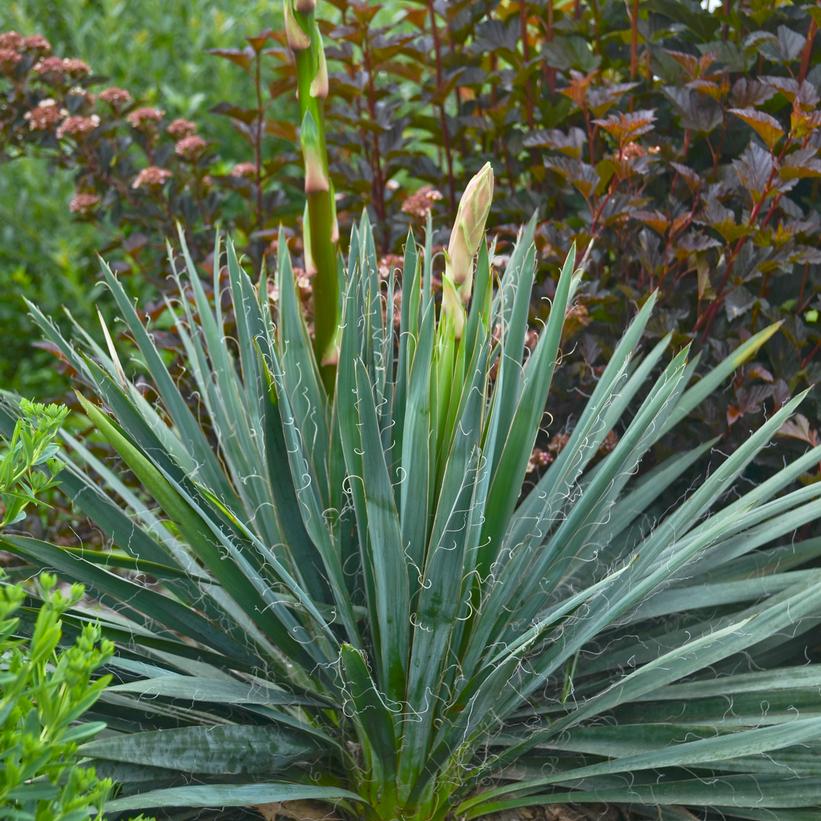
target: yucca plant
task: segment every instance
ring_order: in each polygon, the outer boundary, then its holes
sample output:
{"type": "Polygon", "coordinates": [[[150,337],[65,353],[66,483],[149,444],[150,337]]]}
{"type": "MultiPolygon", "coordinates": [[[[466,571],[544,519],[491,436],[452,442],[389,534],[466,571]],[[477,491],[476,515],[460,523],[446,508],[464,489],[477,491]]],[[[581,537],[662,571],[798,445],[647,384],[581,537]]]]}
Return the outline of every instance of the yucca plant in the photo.
{"type": "MultiPolygon", "coordinates": [[[[254,285],[228,242],[213,255],[227,267],[231,306],[211,305],[190,258],[177,274],[180,299],[169,306],[197,392],[184,396],[120,282],[107,268],[102,271],[135,348],[125,357],[107,328],[104,348],[79,326],[72,343],[32,305],[33,317],[77,373],[85,413],[118,462],[65,431],[64,489],[110,539],[110,549],[63,548],[25,537],[3,536],[3,547],[86,585],[101,605],[93,611],[118,649],[107,668],[117,678],[93,711],[110,729],[82,751],[123,787],[111,810],[216,807],[220,819],[254,806],[290,817],[422,821],[478,818],[506,808],[565,802],[617,802],[654,817],[687,818],[680,805],[707,807],[716,817],[811,819],[821,810],[821,673],[813,631],[821,617],[821,539],[795,537],[818,517],[821,483],[794,485],[821,457],[818,446],[762,483],[745,482],[745,468],[801,403],[797,395],[683,495],[680,486],[716,443],[707,442],[641,472],[641,459],[778,329],[761,330],[713,371],[696,379],[698,360],[680,350],[660,369],[669,340],[642,351],[641,336],[654,307],[652,294],[638,311],[572,428],[567,443],[540,478],[523,491],[529,458],[548,409],[551,378],[562,355],[562,325],[581,279],[572,250],[557,279],[549,316],[530,355],[523,356],[535,262],[534,221],[525,227],[497,280],[494,247],[483,240],[493,181],[489,166],[467,187],[445,259],[441,305],[431,284],[439,267],[428,230],[423,246],[408,236],[402,271],[381,279],[368,218],[353,231],[341,278],[345,285],[335,390],[326,390],[300,308],[286,242],[280,238],[274,313],[265,279],[254,285]],[[616,430],[619,442],[604,457],[599,447],[616,430]]],[[[91,614],[77,610],[78,629],[91,614]]]]}

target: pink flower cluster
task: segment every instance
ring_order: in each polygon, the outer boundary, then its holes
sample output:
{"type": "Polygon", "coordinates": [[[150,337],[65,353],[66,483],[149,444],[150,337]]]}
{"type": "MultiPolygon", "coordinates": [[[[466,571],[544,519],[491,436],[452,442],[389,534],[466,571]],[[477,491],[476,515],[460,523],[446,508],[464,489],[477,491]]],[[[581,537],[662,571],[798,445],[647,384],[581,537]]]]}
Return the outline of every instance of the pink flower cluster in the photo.
{"type": "Polygon", "coordinates": [[[51,46],[48,40],[41,35],[33,35],[25,37],[14,31],[0,32],[0,73],[10,75],[21,61],[25,52],[33,52],[40,55],[50,54],[51,46]]]}
{"type": "Polygon", "coordinates": [[[155,189],[160,187],[171,178],[172,172],[166,169],[155,166],[148,166],[140,171],[133,181],[132,186],[133,189],[146,188],[151,188],[155,189]]]}
{"type": "Polygon", "coordinates": [[[88,117],[76,115],[67,117],[60,125],[57,129],[57,137],[62,138],[66,136],[71,136],[77,138],[82,137],[94,130],[100,125],[100,118],[96,115],[92,115],[88,117]]]}
{"type": "Polygon", "coordinates": [[[175,145],[175,153],[184,160],[193,161],[197,159],[204,151],[207,145],[204,139],[196,135],[190,135],[178,141],[175,145]]]}
{"type": "Polygon", "coordinates": [[[133,99],[131,95],[127,90],[117,87],[109,87],[99,93],[98,98],[107,103],[116,109],[124,108],[130,104],[133,99]]]}
{"type": "Polygon", "coordinates": [[[61,122],[63,118],[68,114],[67,110],[58,106],[55,100],[50,98],[42,100],[34,109],[27,111],[23,118],[29,123],[30,130],[46,131],[51,129],[61,122]]]}
{"type": "Polygon", "coordinates": [[[147,130],[163,119],[164,111],[154,107],[141,107],[131,112],[126,118],[127,122],[134,128],[138,130],[147,130]]]}
{"type": "Polygon", "coordinates": [[[69,205],[70,212],[81,216],[90,216],[96,209],[100,202],[100,198],[97,194],[82,192],[78,192],[72,198],[69,205]]]}
{"type": "Polygon", "coordinates": [[[183,118],[179,118],[172,121],[168,126],[166,130],[169,135],[176,140],[181,140],[192,135],[196,134],[197,126],[194,122],[183,118]]]}
{"type": "Polygon", "coordinates": [[[230,173],[231,177],[240,178],[253,179],[256,175],[256,167],[254,163],[246,162],[240,163],[233,166],[230,173]]]}
{"type": "Polygon", "coordinates": [[[37,62],[34,66],[33,71],[38,75],[43,77],[48,80],[59,81],[67,77],[71,79],[88,76],[92,71],[86,62],[76,58],[62,58],[54,56],[55,57],[47,57],[37,62]]]}

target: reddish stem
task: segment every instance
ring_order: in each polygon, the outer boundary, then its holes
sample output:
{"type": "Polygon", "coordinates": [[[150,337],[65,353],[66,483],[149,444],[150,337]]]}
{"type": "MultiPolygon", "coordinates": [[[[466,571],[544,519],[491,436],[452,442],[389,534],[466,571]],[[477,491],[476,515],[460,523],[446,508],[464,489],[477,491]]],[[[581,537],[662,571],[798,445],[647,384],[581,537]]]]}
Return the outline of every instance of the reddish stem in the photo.
{"type": "Polygon", "coordinates": [[[371,131],[372,167],[373,180],[372,185],[372,193],[374,205],[381,226],[385,226],[386,213],[384,196],[385,186],[383,175],[377,116],[377,104],[369,42],[367,35],[363,39],[363,55],[364,65],[367,76],[367,103],[369,115],[373,126],[371,131]]]}
{"type": "Polygon", "coordinates": [[[588,141],[589,164],[594,167],[596,163],[595,154],[595,128],[592,122],[589,111],[586,105],[582,104],[582,113],[586,126],[588,141]]]}
{"type": "Polygon", "coordinates": [[[630,69],[630,75],[632,80],[636,79],[638,72],[638,31],[639,9],[639,0],[632,0],[630,16],[631,30],[630,69]]]}
{"type": "MultiPolygon", "coordinates": [[[[545,42],[552,42],[554,35],[553,29],[554,23],[554,13],[553,0],[548,0],[547,5],[547,22],[545,42]]],[[[548,65],[545,59],[545,78],[549,89],[551,93],[555,93],[555,85],[556,78],[554,69],[548,65]]]]}
{"type": "MultiPolygon", "coordinates": [[[[749,237],[745,234],[738,239],[729,257],[715,298],[704,313],[696,321],[695,330],[701,329],[700,339],[702,343],[707,337],[713,322],[726,297],[726,291],[737,257],[749,237]]],[[[755,223],[770,192],[779,164],[778,160],[773,156],[773,163],[768,180],[760,198],[755,204],[750,214],[747,225],[751,227],[755,223]]],[[[777,196],[763,222],[762,227],[766,226],[773,214],[779,198],[777,196]]],[[[778,159],[782,156],[787,146],[788,140],[778,159]]]]}
{"type": "MultiPolygon", "coordinates": [[[[522,41],[523,53],[523,59],[525,66],[530,62],[530,48],[528,38],[528,12],[526,0],[521,0],[519,7],[520,29],[520,36],[522,41]]],[[[528,74],[524,89],[527,124],[532,128],[534,124],[533,100],[531,91],[531,86],[529,75],[528,74]]]]}
{"type": "Polygon", "coordinates": [[[452,154],[449,130],[448,128],[443,90],[444,86],[441,50],[441,45],[436,18],[434,0],[428,0],[428,4],[434,48],[436,76],[439,116],[448,173],[448,185],[449,201],[452,214],[456,212],[456,196],[452,154]]]}
{"type": "Polygon", "coordinates": [[[801,368],[804,368],[812,362],[815,356],[821,349],[821,343],[817,343],[801,361],[801,368]]]}
{"type": "MultiPolygon", "coordinates": [[[[804,308],[804,302],[805,294],[809,278],[809,271],[810,267],[808,263],[805,263],[799,291],[799,295],[796,307],[796,314],[800,314],[804,308]]],[[[809,304],[809,300],[808,298],[807,304],[809,304]]]]}
{"type": "Polygon", "coordinates": [[[724,20],[722,24],[722,40],[726,42],[729,34],[729,21],[731,10],[732,0],[724,0],[722,10],[724,20]]]}
{"type": "Polygon", "coordinates": [[[262,174],[262,140],[264,121],[263,104],[261,80],[261,54],[255,53],[255,88],[257,108],[257,115],[254,139],[256,193],[256,230],[262,229],[263,213],[262,174]]]}
{"type": "Polygon", "coordinates": [[[805,80],[809,70],[812,54],[813,45],[817,31],[817,23],[814,17],[811,16],[804,48],[802,54],[798,78],[799,85],[805,80]]]}

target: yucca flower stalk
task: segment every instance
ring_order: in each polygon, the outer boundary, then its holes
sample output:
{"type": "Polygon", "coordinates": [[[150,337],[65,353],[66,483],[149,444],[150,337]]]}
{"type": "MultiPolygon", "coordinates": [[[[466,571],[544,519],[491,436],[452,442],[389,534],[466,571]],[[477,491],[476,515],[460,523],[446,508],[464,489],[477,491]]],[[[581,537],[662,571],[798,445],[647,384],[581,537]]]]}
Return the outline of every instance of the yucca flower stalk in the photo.
{"type": "MultiPolygon", "coordinates": [[[[461,198],[445,256],[445,269],[442,278],[442,307],[433,359],[438,411],[434,430],[445,442],[455,421],[459,391],[451,391],[454,384],[459,385],[463,382],[466,363],[467,344],[461,344],[467,319],[466,307],[470,302],[473,286],[475,259],[484,241],[486,224],[492,200],[494,179],[491,163],[486,163],[470,181],[461,198]],[[448,403],[447,398],[452,396],[455,402],[448,403]]],[[[487,330],[490,319],[490,287],[482,287],[483,305],[476,305],[479,320],[487,330]]]]}
{"type": "Polygon", "coordinates": [[[300,139],[304,162],[306,203],[303,224],[306,269],[314,275],[314,346],[326,384],[332,387],[334,369],[338,356],[338,328],[340,313],[337,259],[339,239],[333,186],[330,175],[325,134],[324,102],[328,95],[328,74],[322,38],[315,18],[317,0],[283,0],[284,25],[288,44],[294,56],[297,73],[297,91],[301,121],[300,139]]]}
{"type": "MultiPolygon", "coordinates": [[[[118,645],[107,669],[119,682],[105,691],[90,717],[108,722],[108,733],[82,747],[99,772],[123,783],[110,812],[212,807],[226,820],[237,807],[275,805],[285,817],[317,816],[374,821],[468,819],[531,804],[615,802],[651,817],[684,818],[682,805],[737,819],[812,819],[821,809],[821,667],[813,634],[821,615],[821,539],[795,536],[818,517],[821,483],[794,485],[821,457],[817,446],[758,485],[742,481],[748,465],[798,407],[803,395],[786,402],[736,451],[706,469],[712,441],[641,471],[644,456],[778,330],[765,328],[700,379],[686,348],[663,364],[670,338],[646,350],[640,342],[656,298],[647,298],[618,344],[555,462],[523,493],[529,455],[542,425],[567,313],[581,280],[572,251],[558,276],[549,314],[533,352],[523,355],[535,266],[534,220],[523,229],[495,288],[488,246],[469,244],[460,287],[473,275],[458,345],[464,366],[450,371],[448,393],[439,390],[437,345],[452,320],[434,298],[431,236],[421,246],[409,235],[401,273],[381,281],[371,228],[365,216],[351,235],[334,391],[325,388],[302,314],[285,242],[279,242],[277,310],[245,274],[230,242],[214,252],[227,265],[232,311],[211,305],[189,257],[177,277],[181,297],[169,307],[198,396],[192,409],[118,279],[106,267],[102,272],[136,350],[127,351],[107,330],[105,349],[77,326],[73,343],[32,305],[32,315],[76,372],[84,411],[121,466],[64,430],[63,488],[111,541],[106,550],[60,547],[22,536],[2,535],[1,547],[85,584],[99,602],[104,634],[118,645]],[[612,430],[619,441],[605,456],[596,455],[612,430]],[[137,381],[157,392],[151,402],[137,381]]],[[[71,621],[78,629],[92,614],[76,609],[71,621]]]]}

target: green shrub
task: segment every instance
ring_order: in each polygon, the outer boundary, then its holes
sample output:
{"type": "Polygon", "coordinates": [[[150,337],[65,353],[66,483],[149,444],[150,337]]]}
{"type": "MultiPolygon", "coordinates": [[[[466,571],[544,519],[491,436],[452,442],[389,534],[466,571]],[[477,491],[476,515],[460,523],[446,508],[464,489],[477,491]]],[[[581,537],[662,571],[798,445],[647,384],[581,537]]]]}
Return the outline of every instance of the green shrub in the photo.
{"type": "MultiPolygon", "coordinates": [[[[109,677],[91,678],[113,651],[113,644],[101,640],[99,626],[85,624],[72,646],[58,650],[62,635],[61,615],[81,601],[83,586],[74,584],[66,593],[59,588],[54,574],[40,574],[34,593],[40,600],[39,609],[32,611],[24,585],[9,584],[0,570],[0,809],[1,817],[21,821],[80,821],[91,816],[102,819],[102,806],[113,785],[110,780],[98,780],[93,768],[79,767],[78,744],[96,735],[105,725],[101,723],[77,723],[108,683],[109,677]],[[30,633],[21,639],[21,611],[30,633]]],[[[23,400],[19,406],[22,414],[0,456],[0,530],[23,520],[28,505],[41,503],[38,497],[55,485],[54,478],[61,466],[56,458],[55,438],[68,410],[64,407],[40,405],[23,400]]]]}
{"type": "Polygon", "coordinates": [[[67,408],[57,405],[46,405],[22,400],[19,407],[21,416],[16,422],[8,441],[0,445],[0,530],[23,520],[28,506],[37,503],[40,496],[56,485],[55,477],[63,467],[56,457],[58,448],[54,440],[68,412],[67,408]]]}
{"type": "Polygon", "coordinates": [[[108,676],[91,679],[94,673],[113,651],[113,644],[101,639],[99,626],[86,624],[70,647],[58,649],[62,636],[61,616],[80,601],[84,591],[81,585],[73,585],[67,593],[60,590],[55,576],[42,572],[37,583],[41,604],[36,613],[27,614],[34,622],[29,640],[13,638],[21,622],[17,614],[24,606],[27,592],[22,586],[0,583],[0,812],[2,818],[37,821],[83,821],[91,817],[102,819],[102,807],[113,786],[109,779],[98,779],[93,768],[79,766],[78,745],[97,734],[105,725],[100,722],[77,723],[97,699],[109,680],[108,676]]]}
{"type": "MultiPolygon", "coordinates": [[[[102,247],[120,272],[132,274],[135,287],[147,301],[156,297],[166,275],[164,238],[180,219],[192,229],[192,249],[200,260],[208,255],[217,219],[230,226],[258,262],[267,244],[260,215],[281,214],[298,199],[270,189],[271,169],[255,166],[256,131],[236,128],[226,119],[208,111],[228,95],[254,94],[254,82],[237,83],[237,68],[204,53],[239,27],[239,17],[200,4],[165,4],[153,17],[146,3],[136,7],[107,2],[67,4],[12,2],[0,19],[0,29],[13,25],[22,32],[0,30],[0,344],[0,383],[27,395],[54,397],[65,387],[48,352],[34,350],[20,295],[24,293],[53,314],[68,304],[84,325],[94,319],[96,254],[102,247]],[[124,46],[151,40],[151,49],[124,46]],[[141,125],[134,112],[148,112],[141,125]],[[195,234],[198,222],[207,227],[203,234],[195,234]]],[[[257,29],[272,14],[265,3],[247,3],[241,14],[242,25],[257,29]]],[[[267,134],[259,140],[262,158],[276,157],[278,141],[267,134]]],[[[289,108],[284,101],[272,106],[274,112],[289,108]]]]}
{"type": "Polygon", "coordinates": [[[819,810],[820,679],[811,633],[821,612],[821,579],[811,566],[821,553],[821,540],[794,535],[817,518],[821,483],[790,489],[821,458],[821,446],[810,450],[761,483],[744,484],[749,463],[796,410],[803,396],[790,400],[689,490],[680,483],[714,442],[675,454],[648,472],[638,472],[643,456],[759,349],[776,328],[762,330],[700,379],[685,347],[651,379],[671,340],[643,349],[640,342],[657,297],[648,298],[620,340],[565,445],[533,487],[521,491],[561,346],[562,328],[580,284],[572,252],[559,274],[547,320],[531,353],[523,358],[535,261],[535,220],[524,228],[494,289],[494,251],[482,239],[493,179],[485,168],[470,187],[453,231],[444,272],[439,272],[428,231],[422,247],[409,235],[401,275],[382,278],[368,218],[353,230],[346,265],[338,366],[331,392],[324,387],[300,308],[286,242],[280,238],[274,323],[267,280],[255,287],[242,270],[232,244],[215,256],[228,267],[230,303],[211,306],[190,256],[173,310],[197,404],[190,408],[123,287],[109,270],[102,272],[137,352],[98,347],[82,332],[72,344],[32,305],[35,320],[107,411],[83,398],[88,419],[139,484],[127,483],[123,469],[68,436],[64,488],[112,541],[111,551],[59,548],[27,537],[5,536],[8,550],[83,582],[105,607],[102,629],[119,647],[108,666],[120,682],[104,690],[91,717],[108,722],[110,733],[80,748],[124,784],[110,811],[174,807],[259,807],[314,802],[344,818],[413,819],[475,818],[499,809],[534,804],[605,801],[645,807],[687,805],[738,818],[807,817],[819,810]],[[441,308],[431,292],[435,274],[445,280],[441,308]],[[616,446],[598,455],[611,431],[620,432],[616,446]]]}

